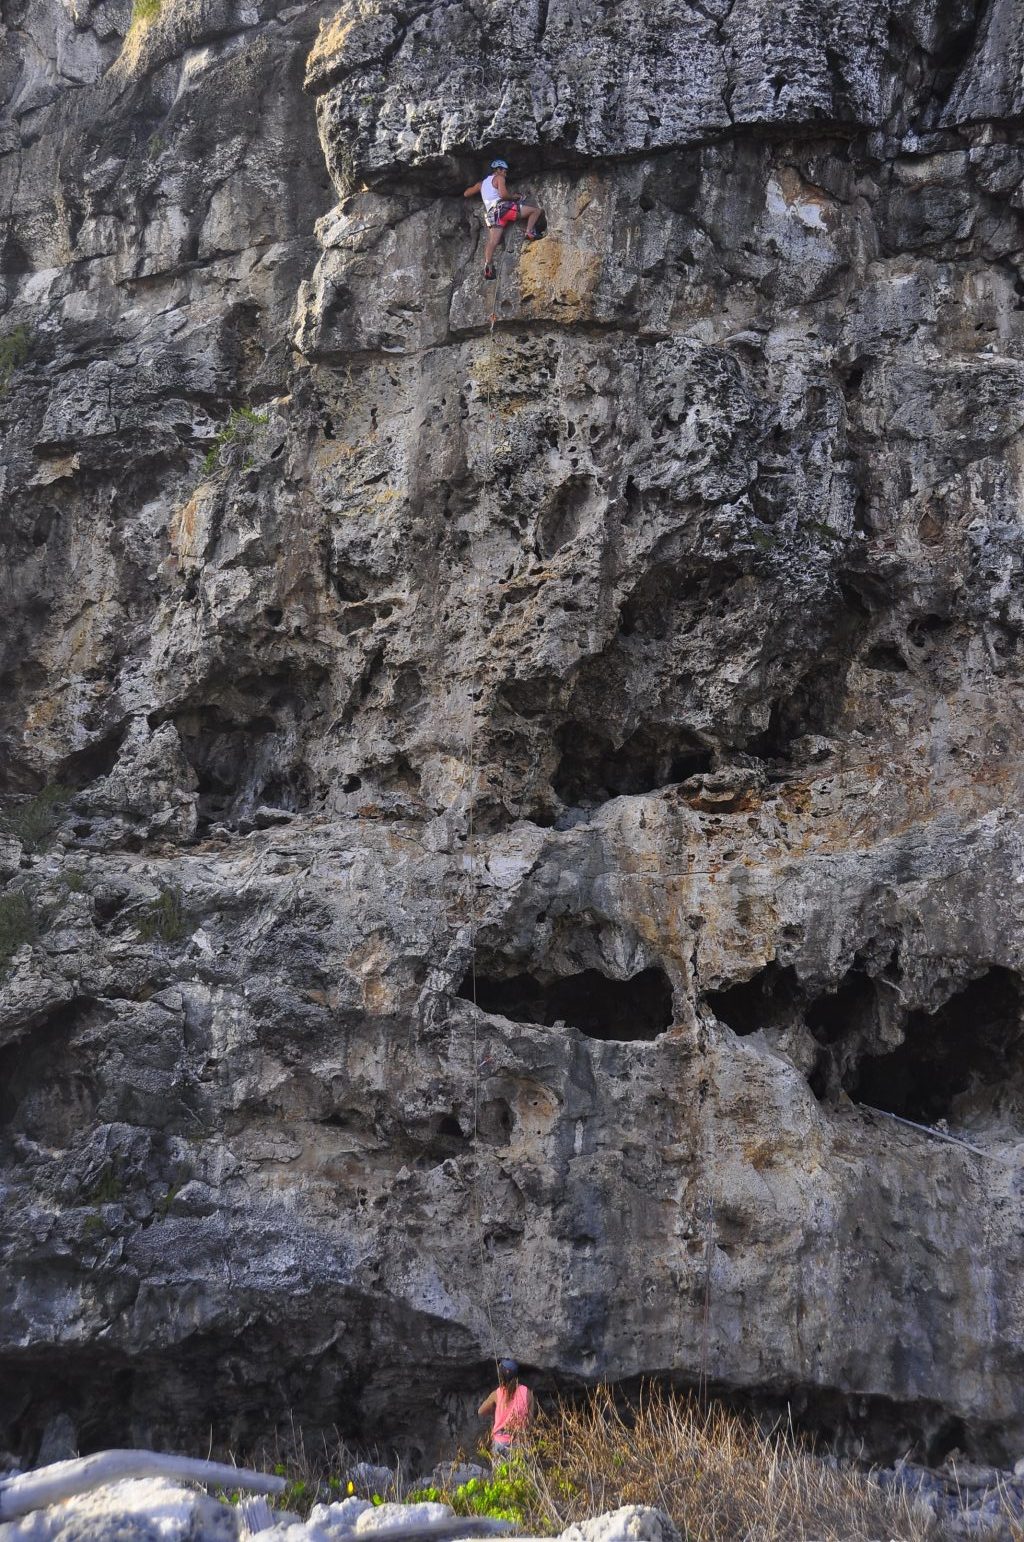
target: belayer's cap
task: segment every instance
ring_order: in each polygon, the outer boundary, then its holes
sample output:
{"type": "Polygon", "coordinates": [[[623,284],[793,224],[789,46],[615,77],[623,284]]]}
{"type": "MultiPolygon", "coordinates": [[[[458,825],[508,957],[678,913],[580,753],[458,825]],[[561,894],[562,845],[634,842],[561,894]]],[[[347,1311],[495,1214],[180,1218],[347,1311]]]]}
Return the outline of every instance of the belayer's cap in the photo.
{"type": "Polygon", "coordinates": [[[499,169],[509,170],[509,163],[503,159],[495,159],[490,164],[489,170],[499,169]]]}
{"type": "Polygon", "coordinates": [[[519,1365],[517,1361],[511,1358],[503,1358],[498,1363],[498,1369],[508,1376],[517,1376],[519,1372],[519,1365]]]}

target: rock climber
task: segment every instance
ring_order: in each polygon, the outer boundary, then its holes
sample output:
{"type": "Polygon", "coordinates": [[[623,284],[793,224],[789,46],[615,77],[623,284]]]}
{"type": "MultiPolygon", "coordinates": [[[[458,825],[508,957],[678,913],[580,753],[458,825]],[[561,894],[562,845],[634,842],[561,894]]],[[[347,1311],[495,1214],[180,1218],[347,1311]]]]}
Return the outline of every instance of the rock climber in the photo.
{"type": "Polygon", "coordinates": [[[507,1461],[515,1444],[521,1438],[534,1414],[536,1406],[533,1394],[519,1379],[519,1365],[513,1358],[503,1358],[497,1363],[498,1386],[480,1405],[478,1412],[484,1418],[493,1410],[492,1445],[492,1462],[496,1466],[507,1461]]]}
{"type": "Polygon", "coordinates": [[[541,238],[536,226],[543,212],[540,206],[525,202],[522,196],[509,192],[505,179],[510,167],[505,159],[496,159],[491,162],[486,176],[465,190],[463,197],[468,198],[479,193],[483,201],[488,232],[484,253],[484,278],[491,281],[497,276],[492,260],[504,237],[506,229],[521,219],[526,219],[525,239],[533,241],[541,238]]]}

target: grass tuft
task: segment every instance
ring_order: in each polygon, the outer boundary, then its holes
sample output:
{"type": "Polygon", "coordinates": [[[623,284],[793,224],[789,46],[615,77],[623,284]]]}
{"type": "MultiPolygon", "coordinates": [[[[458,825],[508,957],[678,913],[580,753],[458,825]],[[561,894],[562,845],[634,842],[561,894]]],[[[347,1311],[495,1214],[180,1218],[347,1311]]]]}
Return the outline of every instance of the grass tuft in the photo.
{"type": "Polygon", "coordinates": [[[595,1514],[627,1504],[653,1505],[669,1513],[686,1542],[730,1542],[742,1536],[772,1542],[813,1539],[817,1542],[867,1542],[871,1538],[898,1537],[905,1542],[936,1542],[941,1534],[930,1512],[901,1490],[884,1490],[861,1468],[817,1456],[810,1444],[781,1426],[764,1429],[758,1422],[714,1405],[706,1408],[694,1399],[648,1387],[636,1405],[623,1408],[608,1389],[599,1389],[580,1405],[562,1405],[539,1422],[526,1457],[539,1500],[527,1523],[554,1531],[595,1514]]]}
{"type": "Polygon", "coordinates": [[[72,795],[71,790],[59,784],[51,784],[25,802],[9,807],[0,814],[0,831],[14,836],[28,853],[36,853],[44,849],[59,825],[63,813],[72,795]]]}
{"type": "Polygon", "coordinates": [[[37,935],[37,927],[29,899],[21,890],[15,890],[0,894],[0,971],[5,970],[18,949],[26,943],[31,943],[37,935]]]}
{"type": "Polygon", "coordinates": [[[157,19],[160,13],[162,0],[133,0],[131,16],[131,26],[148,27],[157,19]]]}
{"type": "Polygon", "coordinates": [[[5,390],[15,370],[28,359],[29,347],[29,333],[24,325],[19,325],[0,338],[0,395],[5,390]]]}
{"type": "Polygon", "coordinates": [[[142,941],[149,942],[160,940],[168,943],[182,940],[190,934],[190,929],[180,893],[172,887],[165,887],[140,917],[138,927],[142,941]]]}
{"type": "Polygon", "coordinates": [[[125,1193],[125,1187],[118,1171],[116,1161],[111,1160],[103,1169],[87,1197],[88,1203],[94,1205],[116,1204],[121,1202],[125,1193]]]}
{"type": "Polygon", "coordinates": [[[268,415],[246,407],[231,410],[225,425],[220,429],[204,459],[203,466],[203,474],[209,476],[218,466],[222,449],[239,440],[247,442],[252,436],[256,428],[267,423],[268,415]]]}

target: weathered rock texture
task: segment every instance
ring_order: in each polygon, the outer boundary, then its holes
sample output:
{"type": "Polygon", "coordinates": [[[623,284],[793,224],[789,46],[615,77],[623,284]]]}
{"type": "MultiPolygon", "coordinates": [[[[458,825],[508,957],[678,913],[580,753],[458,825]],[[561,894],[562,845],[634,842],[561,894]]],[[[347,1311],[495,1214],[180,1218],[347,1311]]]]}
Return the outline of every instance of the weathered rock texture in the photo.
{"type": "Polygon", "coordinates": [[[129,28],[126,0],[4,9],[3,90],[5,659],[0,703],[5,791],[14,800],[58,783],[74,790],[54,840],[17,844],[35,804],[9,820],[0,1082],[2,1439],[27,1451],[58,1407],[73,1412],[83,1444],[251,1437],[292,1407],[301,1420],[420,1443],[461,1435],[495,1346],[549,1375],[595,1378],[667,1372],[927,1441],[1006,1453],[1024,1440],[1022,637],[1024,326],[1021,17],[1014,3],[517,0],[273,5],[272,0],[171,0],[129,28]],[[499,150],[548,211],[549,236],[530,250],[510,236],[496,286],[481,283],[479,207],[459,194],[499,150]],[[871,1111],[948,1124],[977,1149],[931,1139],[871,1111]]]}

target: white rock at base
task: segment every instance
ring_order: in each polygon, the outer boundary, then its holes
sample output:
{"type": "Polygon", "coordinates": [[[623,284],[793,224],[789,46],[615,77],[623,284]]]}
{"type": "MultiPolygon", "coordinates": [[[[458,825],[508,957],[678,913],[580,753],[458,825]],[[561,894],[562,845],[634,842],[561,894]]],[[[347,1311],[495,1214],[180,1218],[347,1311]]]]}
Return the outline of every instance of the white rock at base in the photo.
{"type": "Polygon", "coordinates": [[[431,1523],[453,1515],[454,1511],[447,1504],[425,1501],[409,1504],[387,1503],[377,1506],[370,1506],[357,1520],[355,1529],[357,1535],[373,1532],[384,1531],[400,1526],[431,1523]]]}
{"type": "Polygon", "coordinates": [[[195,1490],[187,1489],[165,1479],[131,1479],[107,1486],[0,1525],[0,1542],[201,1542],[238,1542],[238,1517],[235,1510],[195,1490]]]}
{"type": "Polygon", "coordinates": [[[361,1515],[374,1507],[369,1501],[356,1497],[350,1497],[341,1501],[315,1505],[310,1512],[309,1520],[315,1524],[342,1527],[347,1531],[352,1531],[361,1515]]]}
{"type": "MultiPolygon", "coordinates": [[[[138,1479],[112,1484],[0,1526],[0,1542],[240,1542],[240,1519],[237,1510],[204,1494],[166,1480],[138,1479]]],[[[283,1514],[276,1525],[258,1534],[260,1542],[355,1542],[356,1538],[405,1526],[432,1523],[454,1516],[450,1505],[432,1502],[371,1504],[357,1497],[314,1507],[307,1522],[283,1514]]],[[[628,1506],[568,1528],[559,1542],[680,1542],[678,1531],[663,1512],[652,1507],[628,1506]]]]}
{"type": "Polygon", "coordinates": [[[561,1534],[560,1542],[680,1542],[679,1533],[668,1515],[659,1509],[647,1506],[630,1505],[590,1519],[570,1527],[561,1534]]]}

